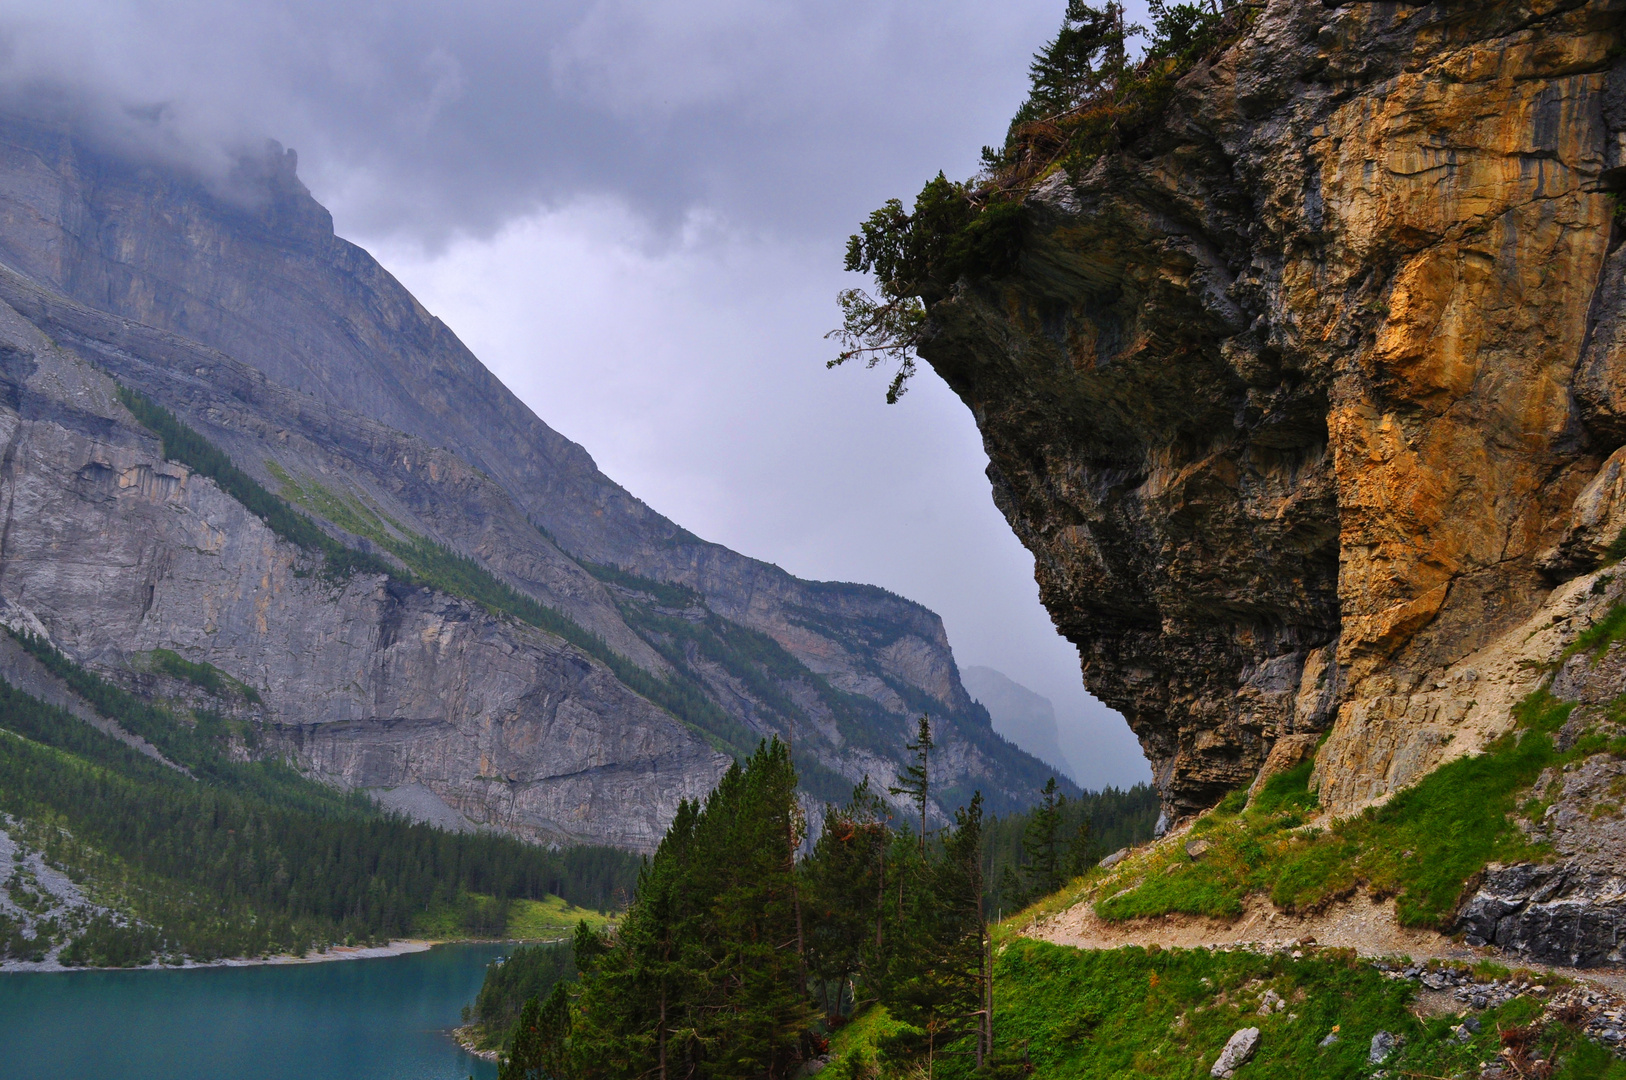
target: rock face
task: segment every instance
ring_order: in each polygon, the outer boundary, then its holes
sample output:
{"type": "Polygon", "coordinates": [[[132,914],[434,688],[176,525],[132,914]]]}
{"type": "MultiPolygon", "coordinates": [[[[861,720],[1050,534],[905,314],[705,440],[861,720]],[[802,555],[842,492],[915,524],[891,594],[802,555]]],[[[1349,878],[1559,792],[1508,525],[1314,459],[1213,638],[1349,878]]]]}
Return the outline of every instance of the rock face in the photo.
{"type": "Polygon", "coordinates": [[[1022,255],[1009,277],[962,282],[932,308],[923,355],[969,405],[984,436],[996,501],[1034,557],[1042,597],[1060,630],[1078,646],[1087,687],[1127,716],[1146,749],[1171,818],[1194,812],[1253,778],[1280,738],[1329,732],[1315,770],[1324,808],[1347,813],[1402,786],[1509,723],[1504,703],[1519,675],[1487,694],[1472,656],[1511,668],[1509,638],[1552,599],[1555,586],[1592,567],[1613,536],[1619,451],[1626,435],[1626,265],[1612,191],[1626,185],[1626,80],[1620,0],[1543,3],[1308,4],[1268,0],[1236,43],[1183,78],[1163,119],[1075,178],[1056,172],[1027,195],[1022,255]]]}
{"type": "Polygon", "coordinates": [[[993,733],[986,712],[965,694],[939,618],[920,606],[871,586],[808,582],[692,536],[601,475],[585,451],[548,428],[363,251],[337,238],[280,147],[246,162],[223,187],[102,152],[59,127],[0,117],[0,619],[47,634],[62,651],[148,696],[188,705],[193,690],[153,675],[142,658],[168,648],[256,689],[260,702],[207,702],[240,713],[261,735],[255,752],[289,756],[314,775],[440,825],[496,827],[541,841],[596,841],[651,850],[682,799],[704,795],[729,760],[770,735],[791,736],[811,796],[840,799],[864,775],[890,781],[919,711],[934,715],[941,750],[934,759],[940,814],[979,788],[1000,811],[1029,802],[1049,771],[993,733]],[[115,381],[170,409],[255,479],[349,546],[377,554],[403,572],[329,581],[312,555],[285,542],[213,482],[172,460],[115,397],[115,381]],[[470,566],[572,626],[574,644],[476,594],[409,572],[399,553],[409,548],[470,566]]]}

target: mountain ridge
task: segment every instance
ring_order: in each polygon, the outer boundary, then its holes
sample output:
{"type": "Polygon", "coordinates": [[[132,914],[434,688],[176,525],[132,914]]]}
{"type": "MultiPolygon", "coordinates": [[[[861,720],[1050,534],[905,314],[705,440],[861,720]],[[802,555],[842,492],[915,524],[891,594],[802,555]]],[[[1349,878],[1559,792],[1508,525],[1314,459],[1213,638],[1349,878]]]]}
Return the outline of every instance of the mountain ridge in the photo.
{"type": "MultiPolygon", "coordinates": [[[[105,155],[50,124],[0,117],[0,299],[7,304],[4,379],[20,422],[12,438],[51,435],[55,450],[26,464],[13,448],[13,484],[61,478],[0,547],[0,597],[47,629],[58,648],[135,687],[134,652],[167,648],[256,688],[264,702],[229,706],[311,773],[346,788],[427,790],[468,821],[507,828],[534,839],[653,845],[679,799],[705,791],[725,761],[771,735],[792,740],[811,797],[838,798],[866,774],[884,782],[896,771],[914,715],[932,712],[939,728],[936,816],[981,789],[996,809],[1029,802],[1049,771],[998,736],[962,687],[940,618],[877,587],[807,581],[693,536],[601,475],[585,450],[546,427],[366,253],[331,234],[331,219],[297,180],[294,156],[275,147],[243,169],[235,202],[212,195],[201,182],[105,155]],[[219,515],[189,494],[202,477],[157,455],[94,373],[103,372],[169,411],[256,483],[347,546],[396,568],[368,594],[360,573],[329,591],[349,613],[336,625],[311,584],[311,557],[268,536],[239,567],[172,552],[168,519],[141,517],[144,549],[115,557],[113,541],[83,555],[86,581],[70,588],[46,554],[19,560],[32,529],[103,520],[98,536],[150,512],[131,501],[140,493],[187,514],[219,515]],[[61,444],[51,416],[72,399],[96,400],[91,443],[61,444]],[[678,723],[671,729],[639,706],[631,744],[617,734],[617,685],[678,723]],[[193,579],[179,590],[215,623],[162,602],[180,564],[193,579]],[[307,658],[300,626],[318,627],[340,650],[307,658]],[[87,618],[91,594],[132,597],[127,607],[87,618]],[[40,360],[76,385],[43,390],[40,360]],[[618,799],[636,808],[634,822],[612,823],[618,799]]],[[[234,516],[226,531],[262,532],[248,517],[234,516]]]]}

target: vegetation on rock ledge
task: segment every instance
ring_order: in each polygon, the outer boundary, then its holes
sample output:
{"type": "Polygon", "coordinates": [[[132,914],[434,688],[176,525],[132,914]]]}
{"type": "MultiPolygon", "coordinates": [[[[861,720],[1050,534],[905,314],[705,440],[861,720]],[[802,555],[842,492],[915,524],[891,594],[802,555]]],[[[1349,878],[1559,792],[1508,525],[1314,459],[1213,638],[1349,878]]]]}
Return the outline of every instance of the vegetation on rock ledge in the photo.
{"type": "Polygon", "coordinates": [[[849,240],[844,269],[873,276],[877,295],[853,287],[838,294],[843,324],[829,334],[843,347],[828,368],[861,358],[870,369],[885,362],[896,367],[886,393],[888,404],[899,400],[916,369],[916,350],[926,329],[927,310],[960,280],[996,278],[1013,272],[1022,249],[1023,195],[1036,184],[1059,169],[1076,180],[1096,160],[1121,148],[1164,114],[1179,78],[1241,34],[1251,7],[1240,0],[1150,1],[1151,28],[1125,22],[1123,4],[1110,0],[1098,7],[1080,0],[1069,0],[1060,32],[1035,57],[1030,69],[1030,95],[1012,120],[1002,147],[983,147],[983,174],[966,182],[949,182],[941,172],[922,189],[910,211],[896,198],[874,211],[849,240]],[[1131,59],[1130,40],[1144,36],[1146,47],[1139,59],[1131,59]]]}

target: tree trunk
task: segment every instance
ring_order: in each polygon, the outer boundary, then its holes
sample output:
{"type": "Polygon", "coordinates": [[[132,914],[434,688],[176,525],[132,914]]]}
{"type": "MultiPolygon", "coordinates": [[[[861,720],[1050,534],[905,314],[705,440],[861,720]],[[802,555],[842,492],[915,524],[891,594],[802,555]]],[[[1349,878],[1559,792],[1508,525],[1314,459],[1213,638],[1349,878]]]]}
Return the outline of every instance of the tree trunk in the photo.
{"type": "Polygon", "coordinates": [[[666,990],[663,983],[660,996],[658,1039],[658,1051],[659,1073],[660,1080],[667,1080],[666,1041],[667,1036],[666,999],[666,990]]]}

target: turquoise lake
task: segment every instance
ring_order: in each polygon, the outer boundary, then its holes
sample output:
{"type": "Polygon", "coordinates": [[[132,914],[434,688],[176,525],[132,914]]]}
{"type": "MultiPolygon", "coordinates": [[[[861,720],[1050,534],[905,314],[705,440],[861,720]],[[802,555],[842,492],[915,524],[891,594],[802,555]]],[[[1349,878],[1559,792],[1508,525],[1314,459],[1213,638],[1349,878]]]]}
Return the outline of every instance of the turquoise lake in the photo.
{"type": "Polygon", "coordinates": [[[0,1080],[458,1080],[495,1078],[496,1068],[463,1052],[448,1035],[478,990],[487,963],[510,947],[485,944],[444,946],[406,956],[295,965],[144,971],[0,974],[0,1080]]]}

